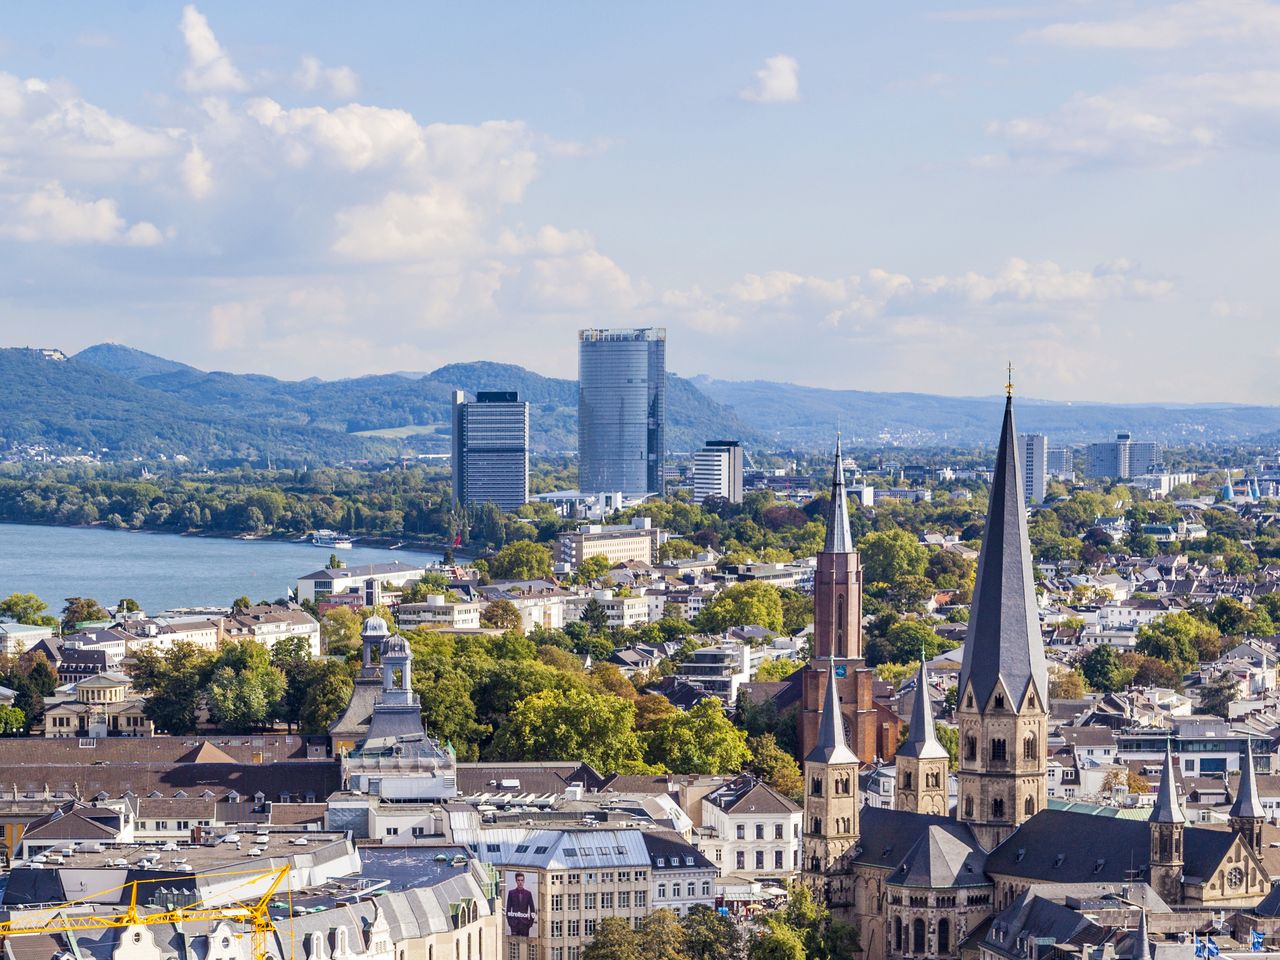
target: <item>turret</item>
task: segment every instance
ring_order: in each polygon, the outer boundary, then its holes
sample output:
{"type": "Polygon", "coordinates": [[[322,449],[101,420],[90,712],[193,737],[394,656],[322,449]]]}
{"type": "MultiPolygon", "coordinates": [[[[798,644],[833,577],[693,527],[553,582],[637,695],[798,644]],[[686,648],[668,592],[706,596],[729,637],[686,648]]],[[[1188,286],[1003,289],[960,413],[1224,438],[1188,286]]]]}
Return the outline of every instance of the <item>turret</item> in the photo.
{"type": "Polygon", "coordinates": [[[946,815],[948,811],[948,778],[949,754],[937,738],[928,685],[927,671],[922,650],[908,735],[896,751],[896,767],[895,808],[923,814],[946,815]]]}
{"type": "Polygon", "coordinates": [[[1240,783],[1229,814],[1229,822],[1231,827],[1257,855],[1261,856],[1263,849],[1263,826],[1266,820],[1266,814],[1258,798],[1254,764],[1251,749],[1243,759],[1240,783]]]}
{"type": "Polygon", "coordinates": [[[1177,795],[1176,772],[1170,743],[1167,743],[1159,790],[1149,819],[1150,831],[1150,884],[1167,903],[1176,904],[1182,901],[1183,843],[1185,816],[1177,795]]]}

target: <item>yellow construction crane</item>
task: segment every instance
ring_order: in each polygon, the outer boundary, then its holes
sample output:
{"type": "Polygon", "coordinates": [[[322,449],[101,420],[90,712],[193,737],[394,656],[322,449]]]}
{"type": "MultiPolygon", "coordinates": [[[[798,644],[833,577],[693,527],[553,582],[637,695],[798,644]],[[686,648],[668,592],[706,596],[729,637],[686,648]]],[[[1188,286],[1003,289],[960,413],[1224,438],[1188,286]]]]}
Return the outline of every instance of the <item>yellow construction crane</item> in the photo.
{"type": "Polygon", "coordinates": [[[268,911],[273,896],[288,875],[289,866],[264,872],[241,871],[193,875],[207,877],[246,876],[245,882],[270,881],[266,891],[254,902],[239,902],[220,907],[199,906],[200,902],[152,913],[140,913],[138,907],[138,888],[140,884],[172,882],[172,877],[133,881],[95,893],[81,900],[19,912],[15,918],[0,923],[0,943],[5,937],[123,928],[141,925],[174,924],[190,921],[231,920],[250,927],[253,960],[268,960],[267,937],[276,929],[268,911]],[[92,903],[93,899],[126,888],[130,891],[127,910],[115,913],[65,914],[67,909],[92,903]]]}

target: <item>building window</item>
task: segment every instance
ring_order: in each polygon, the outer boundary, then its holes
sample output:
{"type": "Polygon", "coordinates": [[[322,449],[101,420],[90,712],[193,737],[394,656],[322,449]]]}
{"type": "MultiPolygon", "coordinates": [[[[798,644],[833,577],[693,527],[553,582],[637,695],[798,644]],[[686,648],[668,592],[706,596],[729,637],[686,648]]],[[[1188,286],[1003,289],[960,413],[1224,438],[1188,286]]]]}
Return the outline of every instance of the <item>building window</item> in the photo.
{"type": "Polygon", "coordinates": [[[589,918],[584,921],[584,936],[594,937],[596,929],[597,922],[595,918],[589,918]]]}
{"type": "Polygon", "coordinates": [[[1006,741],[1001,738],[993,738],[990,743],[990,759],[995,762],[1005,762],[1007,758],[1006,741]]]}
{"type": "Polygon", "coordinates": [[[903,925],[901,916],[894,916],[894,938],[895,950],[901,952],[903,944],[903,925]]]}
{"type": "Polygon", "coordinates": [[[1001,820],[1005,818],[1005,803],[1002,798],[992,799],[991,810],[993,819],[1001,820]]]}
{"type": "Polygon", "coordinates": [[[1025,815],[1030,816],[1035,813],[1035,804],[1032,796],[1028,795],[1025,799],[1024,810],[1025,815]]]}
{"type": "MultiPolygon", "coordinates": [[[[822,777],[813,777],[811,780],[811,788],[810,793],[814,796],[821,796],[823,792],[822,787],[822,777]]],[[[742,838],[740,833],[738,838],[742,838]]],[[[741,827],[738,828],[741,832],[741,827]]]]}
{"type": "Polygon", "coordinates": [[[765,837],[765,827],[763,823],[757,823],[755,826],[755,838],[762,841],[765,837]]]}
{"type": "Polygon", "coordinates": [[[1023,759],[1028,760],[1033,760],[1037,759],[1036,737],[1033,735],[1028,735],[1024,738],[1023,745],[1023,759]]]}
{"type": "Polygon", "coordinates": [[[657,895],[658,899],[665,899],[667,894],[666,893],[667,888],[665,883],[658,883],[656,896],[657,895]]]}
{"type": "Polygon", "coordinates": [[[569,911],[577,911],[580,909],[581,899],[581,894],[568,894],[568,907],[569,911]]]}
{"type": "Polygon", "coordinates": [[[551,897],[551,910],[554,912],[561,912],[563,909],[563,904],[564,898],[563,894],[553,894],[551,897]]]}
{"type": "Polygon", "coordinates": [[[774,831],[774,839],[779,840],[784,839],[784,827],[782,823],[776,823],[774,831]]]}
{"type": "Polygon", "coordinates": [[[610,892],[600,894],[600,906],[602,910],[611,910],[614,905],[614,894],[610,892]]]}
{"type": "Polygon", "coordinates": [[[949,922],[946,918],[938,920],[937,929],[937,952],[941,954],[949,952],[950,947],[949,922]]]}
{"type": "Polygon", "coordinates": [[[567,922],[568,938],[576,938],[580,936],[581,925],[579,919],[571,919],[567,922]]]}
{"type": "Polygon", "coordinates": [[[736,824],[736,838],[740,840],[745,839],[745,824],[736,824]]]}
{"type": "Polygon", "coordinates": [[[760,870],[764,869],[764,851],[758,849],[755,853],[755,869],[760,870]]]}
{"type": "Polygon", "coordinates": [[[912,922],[913,940],[913,949],[916,954],[924,955],[928,953],[925,922],[922,918],[917,918],[912,922]]]}
{"type": "Polygon", "coordinates": [[[584,895],[584,902],[583,906],[585,910],[595,910],[597,902],[597,894],[593,893],[588,893],[584,895]]]}
{"type": "Polygon", "coordinates": [[[561,938],[563,935],[563,921],[557,921],[551,921],[551,938],[561,938]]]}
{"type": "Polygon", "coordinates": [[[630,891],[623,891],[618,893],[617,898],[619,909],[630,907],[631,895],[630,891]]]}
{"type": "Polygon", "coordinates": [[[811,832],[816,835],[822,833],[822,821],[820,817],[812,817],[812,828],[811,832]]]}
{"type": "Polygon", "coordinates": [[[966,796],[964,802],[964,816],[971,819],[974,814],[974,804],[972,796],[966,796]]]}
{"type": "Polygon", "coordinates": [[[1005,709],[1005,699],[1003,694],[997,693],[994,698],[994,709],[1001,710],[1005,709]]]}
{"type": "Polygon", "coordinates": [[[783,868],[783,861],[784,855],[782,850],[775,850],[774,859],[774,868],[779,870],[783,868]]]}
{"type": "Polygon", "coordinates": [[[635,891],[635,907],[642,908],[647,906],[647,895],[646,891],[635,891]]]}
{"type": "Polygon", "coordinates": [[[965,739],[965,759],[971,761],[976,759],[976,739],[971,735],[967,735],[965,739]]]}
{"type": "Polygon", "coordinates": [[[704,880],[701,885],[703,898],[711,895],[711,882],[708,880],[704,880]]]}

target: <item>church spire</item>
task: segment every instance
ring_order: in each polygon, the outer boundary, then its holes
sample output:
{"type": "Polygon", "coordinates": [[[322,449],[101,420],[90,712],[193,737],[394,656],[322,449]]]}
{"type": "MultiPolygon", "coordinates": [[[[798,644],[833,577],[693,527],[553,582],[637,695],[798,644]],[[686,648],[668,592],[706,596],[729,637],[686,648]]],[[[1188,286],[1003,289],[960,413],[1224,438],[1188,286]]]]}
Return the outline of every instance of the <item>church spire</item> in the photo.
{"type": "Polygon", "coordinates": [[[1174,765],[1171,748],[1171,743],[1167,741],[1158,795],[1148,822],[1184,824],[1186,819],[1177,796],[1174,765]]]}
{"type": "Polygon", "coordinates": [[[1132,960],[1151,960],[1152,956],[1148,936],[1147,916],[1145,908],[1141,908],[1139,923],[1134,935],[1135,941],[1132,960]]]}
{"type": "Polygon", "coordinates": [[[916,683],[915,696],[907,739],[897,749],[895,756],[922,759],[936,759],[949,757],[946,750],[937,739],[934,718],[928,690],[928,683],[923,651],[916,683]]]}
{"type": "Polygon", "coordinates": [[[1266,814],[1257,797],[1257,789],[1254,766],[1250,752],[1243,761],[1241,775],[1241,779],[1238,791],[1230,811],[1230,817],[1240,819],[1266,819],[1266,814]]]}
{"type": "Polygon", "coordinates": [[[831,494],[831,505],[829,511],[825,542],[823,552],[830,554],[842,553],[847,554],[853,552],[853,542],[851,534],[840,437],[837,435],[831,494]]]}
{"type": "Polygon", "coordinates": [[[842,764],[858,764],[858,758],[847,744],[836,679],[836,666],[833,657],[828,662],[827,688],[815,744],[805,759],[805,763],[842,764]]]}
{"type": "Polygon", "coordinates": [[[959,686],[962,696],[970,684],[977,709],[985,711],[998,684],[1002,682],[1015,709],[1025,701],[1029,688],[1034,688],[1042,705],[1048,703],[1048,681],[1036,599],[1010,386],[1006,402],[964,651],[959,686]]]}

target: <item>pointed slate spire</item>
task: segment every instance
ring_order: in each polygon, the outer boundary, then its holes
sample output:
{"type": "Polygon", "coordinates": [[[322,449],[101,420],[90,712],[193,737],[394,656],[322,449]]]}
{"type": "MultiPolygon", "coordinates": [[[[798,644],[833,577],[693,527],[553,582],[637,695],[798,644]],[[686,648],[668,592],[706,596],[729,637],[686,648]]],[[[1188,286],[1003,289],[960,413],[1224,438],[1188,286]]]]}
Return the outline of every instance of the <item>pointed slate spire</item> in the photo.
{"type": "Polygon", "coordinates": [[[1152,960],[1152,955],[1148,935],[1147,918],[1145,909],[1141,909],[1139,924],[1135,934],[1135,941],[1132,960],[1152,960]]]}
{"type": "Polygon", "coordinates": [[[1239,788],[1230,811],[1230,817],[1241,819],[1266,819],[1266,814],[1258,799],[1254,766],[1251,754],[1244,761],[1239,788]]]}
{"type": "Polygon", "coordinates": [[[836,669],[834,658],[829,658],[826,696],[819,724],[817,739],[814,746],[805,759],[805,763],[844,764],[858,764],[858,758],[846,743],[838,690],[836,683],[836,669]]]}
{"type": "Polygon", "coordinates": [[[827,527],[823,553],[847,553],[853,552],[853,540],[851,534],[840,439],[838,435],[835,451],[831,496],[831,504],[827,521],[827,527]]]}
{"type": "Polygon", "coordinates": [[[1016,710],[1022,705],[1029,687],[1035,687],[1041,709],[1047,707],[1049,694],[1043,643],[1039,622],[1023,492],[1022,473],[1018,455],[1010,386],[1002,425],[959,682],[961,694],[971,683],[978,710],[986,709],[998,682],[1002,680],[1016,710]]]}
{"type": "Polygon", "coordinates": [[[934,719],[928,691],[926,669],[923,652],[917,678],[915,696],[907,739],[896,750],[896,756],[921,759],[937,759],[949,757],[946,750],[937,739],[934,719]]]}
{"type": "Polygon", "coordinates": [[[1167,740],[1166,749],[1158,795],[1148,822],[1185,824],[1185,816],[1177,796],[1175,770],[1171,748],[1171,742],[1167,740]]]}

